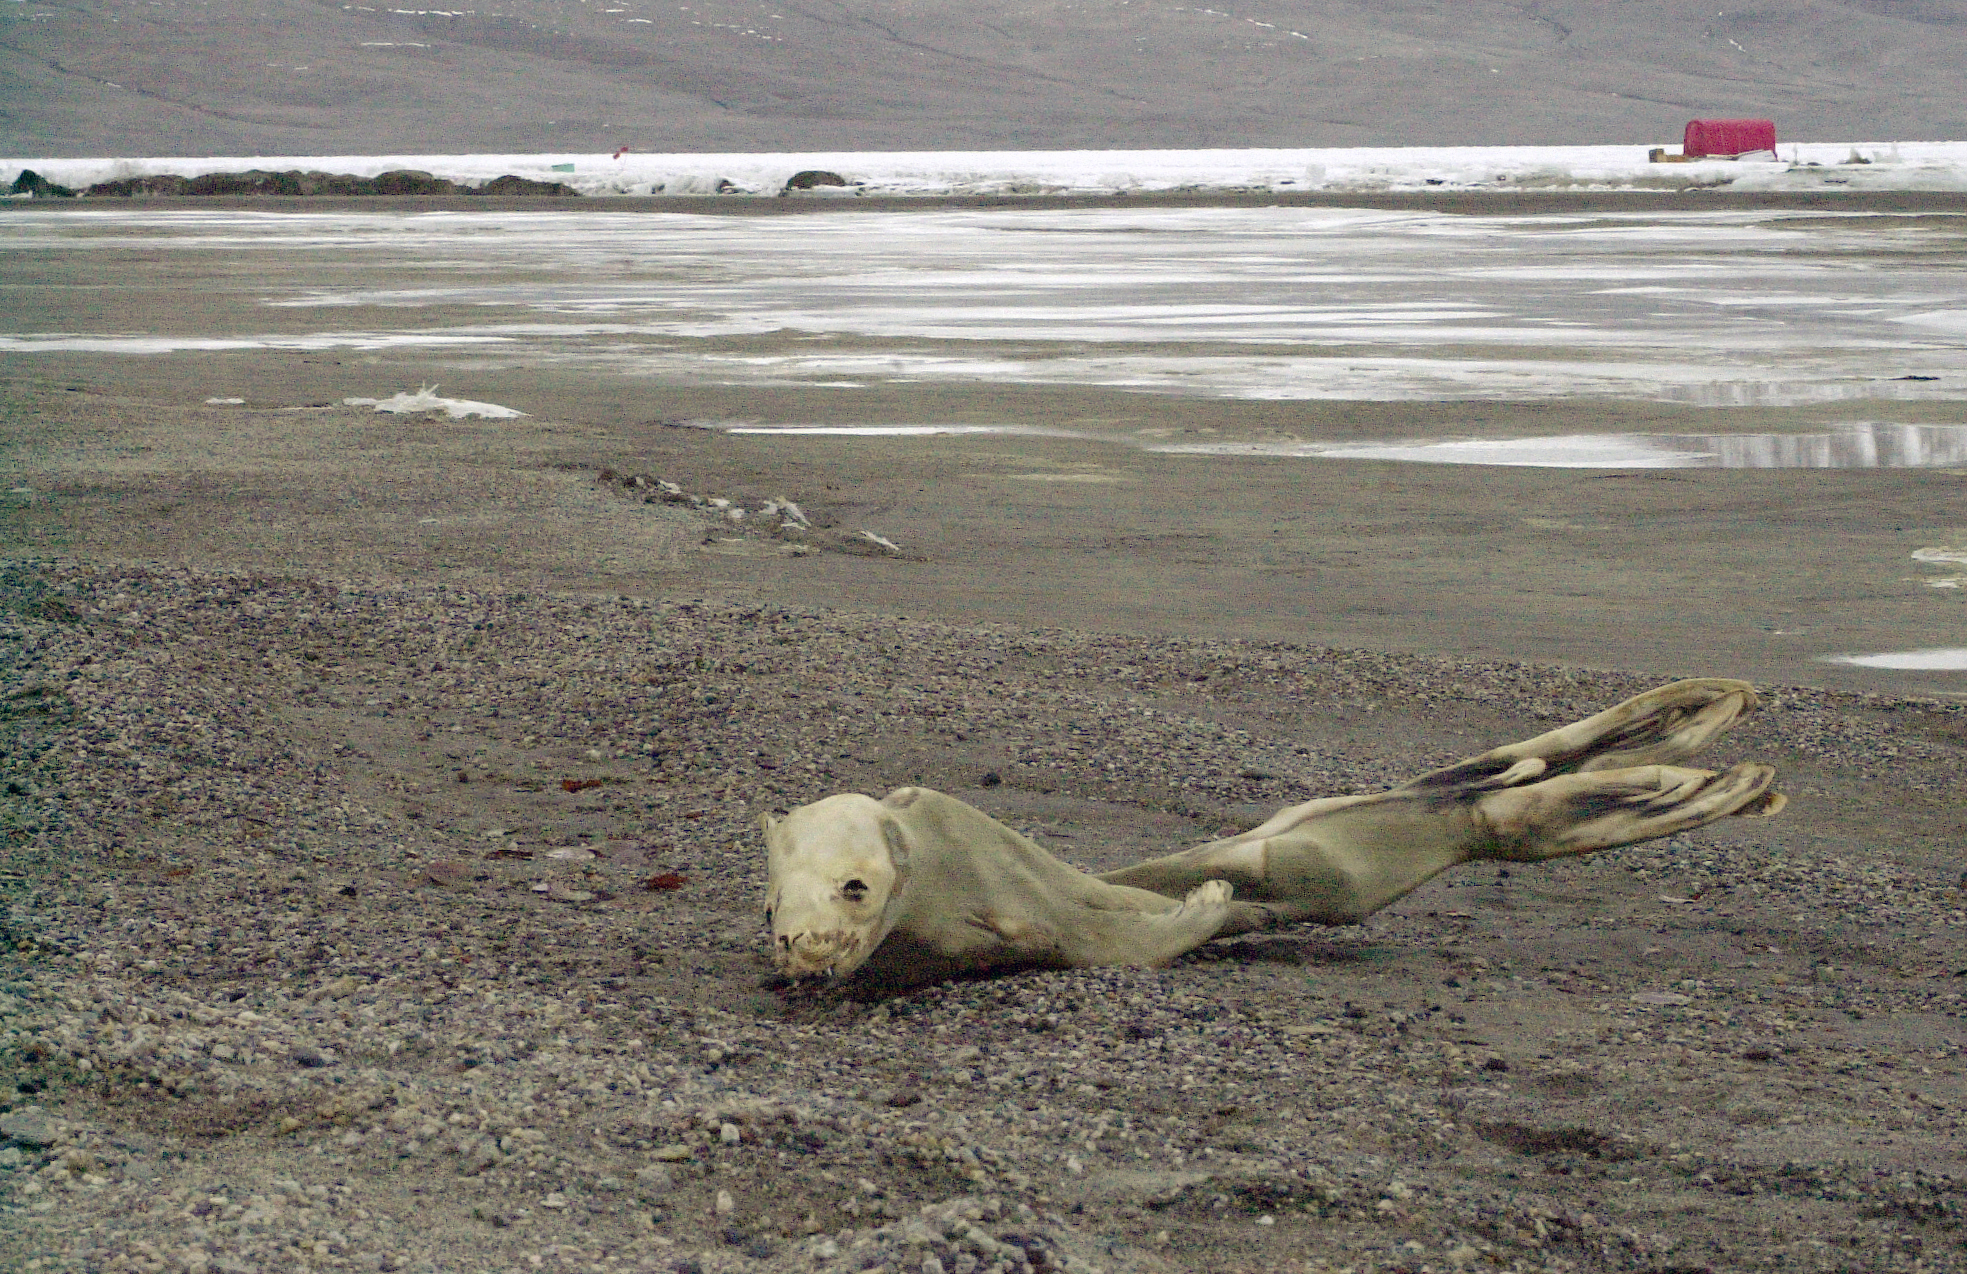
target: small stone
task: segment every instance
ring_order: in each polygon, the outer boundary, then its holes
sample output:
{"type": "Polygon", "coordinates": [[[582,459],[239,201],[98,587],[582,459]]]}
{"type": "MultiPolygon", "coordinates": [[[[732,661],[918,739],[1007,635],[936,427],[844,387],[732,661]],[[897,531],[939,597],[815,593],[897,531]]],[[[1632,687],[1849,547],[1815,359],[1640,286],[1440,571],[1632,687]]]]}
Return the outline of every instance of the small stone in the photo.
{"type": "Polygon", "coordinates": [[[725,1122],[720,1125],[719,1132],[719,1141],[726,1145],[735,1145],[741,1143],[741,1130],[733,1123],[725,1122]]]}
{"type": "Polygon", "coordinates": [[[735,1210],[735,1203],[733,1197],[729,1191],[720,1189],[716,1194],[714,1207],[716,1212],[720,1217],[729,1215],[735,1210]]]}
{"type": "Polygon", "coordinates": [[[460,1171],[466,1176],[475,1176],[496,1165],[500,1160],[499,1153],[493,1143],[487,1138],[479,1138],[465,1150],[461,1157],[460,1171]]]}
{"type": "Polygon", "coordinates": [[[344,976],[335,979],[308,993],[307,1000],[314,1001],[339,999],[358,991],[363,985],[361,979],[351,976],[344,976]]]}
{"type": "Polygon", "coordinates": [[[924,1258],[921,1264],[921,1274],[946,1274],[945,1266],[938,1257],[931,1255],[924,1258]]]}
{"type": "Polygon", "coordinates": [[[29,1149],[38,1149],[52,1146],[59,1138],[55,1123],[44,1108],[37,1104],[0,1116],[0,1136],[29,1149]]]}
{"type": "Polygon", "coordinates": [[[690,1146],[681,1143],[666,1145],[658,1148],[652,1153],[655,1159],[666,1162],[681,1162],[690,1160],[693,1156],[693,1152],[690,1146]]]}
{"type": "Polygon", "coordinates": [[[336,1059],[332,1050],[322,1049],[307,1044],[295,1049],[292,1056],[295,1063],[304,1068],[323,1068],[333,1066],[336,1059]]]}

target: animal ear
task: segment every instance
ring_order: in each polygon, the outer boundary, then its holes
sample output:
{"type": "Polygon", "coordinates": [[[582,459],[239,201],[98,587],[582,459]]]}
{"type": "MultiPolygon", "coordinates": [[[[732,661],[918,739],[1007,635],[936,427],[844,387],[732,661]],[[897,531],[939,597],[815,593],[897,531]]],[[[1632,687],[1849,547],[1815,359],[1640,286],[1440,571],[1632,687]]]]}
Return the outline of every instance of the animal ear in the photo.
{"type": "Polygon", "coordinates": [[[892,866],[899,872],[903,871],[909,866],[910,848],[906,836],[898,821],[891,819],[881,819],[884,843],[892,866]]]}
{"type": "Polygon", "coordinates": [[[761,812],[759,819],[761,829],[769,841],[779,821],[768,812],[761,812]]]}

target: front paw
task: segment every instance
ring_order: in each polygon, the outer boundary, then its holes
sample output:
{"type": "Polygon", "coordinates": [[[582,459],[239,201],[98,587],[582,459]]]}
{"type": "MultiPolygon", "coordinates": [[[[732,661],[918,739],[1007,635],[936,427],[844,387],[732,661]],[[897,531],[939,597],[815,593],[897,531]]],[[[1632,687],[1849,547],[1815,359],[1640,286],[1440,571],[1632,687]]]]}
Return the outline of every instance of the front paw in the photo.
{"type": "Polygon", "coordinates": [[[1227,909],[1233,894],[1233,887],[1226,881],[1215,880],[1206,882],[1192,890],[1186,895],[1179,909],[1180,913],[1186,915],[1205,910],[1220,911],[1227,909]]]}

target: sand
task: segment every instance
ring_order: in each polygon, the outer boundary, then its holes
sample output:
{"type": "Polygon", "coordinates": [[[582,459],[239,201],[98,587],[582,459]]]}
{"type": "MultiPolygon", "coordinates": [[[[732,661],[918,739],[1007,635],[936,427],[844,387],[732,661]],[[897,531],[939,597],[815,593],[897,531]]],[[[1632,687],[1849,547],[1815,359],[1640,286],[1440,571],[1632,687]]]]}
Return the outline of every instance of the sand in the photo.
{"type": "MultiPolygon", "coordinates": [[[[1933,471],[1569,472],[1187,457],[1043,438],[776,441],[665,425],[693,417],[812,420],[812,393],[594,384],[548,370],[475,381],[469,394],[531,412],[520,422],[400,418],[332,404],[418,380],[416,355],[354,367],[327,356],[253,353],[206,360],[36,356],[5,368],[4,929],[0,1256],[23,1269],[849,1270],[1944,1269],[1960,1266],[1961,765],[1967,746],[1957,675],[1839,668],[1818,653],[1958,644],[1958,600],[1918,583],[1906,554],[1957,523],[1966,475],[1933,471]],[[1781,766],[1786,813],[1546,868],[1464,868],[1362,924],[1219,943],[1169,969],[1030,974],[881,997],[780,985],[764,959],[756,814],[830,793],[922,783],[958,793],[1095,870],[1195,842],[1309,796],[1370,789],[1684,674],[1752,677],[1769,705],[1716,752],[1781,766]],[[817,526],[794,538],[661,499],[656,479],[747,507],[790,496],[817,526]],[[215,366],[248,402],[205,405],[215,366]]],[[[997,418],[1260,437],[1282,408],[1073,390],[885,388],[837,409],[867,420],[997,418]]],[[[1701,428],[1696,408],[1562,403],[1311,406],[1330,430],[1397,437],[1450,410],[1469,431],[1701,428]]],[[[74,272],[34,279],[55,314],[162,313],[217,330],[250,289],[133,270],[134,287],[74,272]]]]}

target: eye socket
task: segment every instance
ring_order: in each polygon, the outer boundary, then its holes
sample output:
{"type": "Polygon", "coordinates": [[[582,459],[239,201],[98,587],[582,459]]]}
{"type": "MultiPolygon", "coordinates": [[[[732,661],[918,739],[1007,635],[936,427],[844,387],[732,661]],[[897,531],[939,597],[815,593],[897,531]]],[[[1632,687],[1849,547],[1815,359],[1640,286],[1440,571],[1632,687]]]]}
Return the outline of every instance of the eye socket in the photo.
{"type": "Polygon", "coordinates": [[[858,878],[846,881],[842,886],[842,893],[851,901],[860,901],[868,891],[868,886],[858,878]]]}

